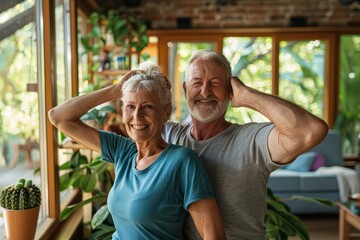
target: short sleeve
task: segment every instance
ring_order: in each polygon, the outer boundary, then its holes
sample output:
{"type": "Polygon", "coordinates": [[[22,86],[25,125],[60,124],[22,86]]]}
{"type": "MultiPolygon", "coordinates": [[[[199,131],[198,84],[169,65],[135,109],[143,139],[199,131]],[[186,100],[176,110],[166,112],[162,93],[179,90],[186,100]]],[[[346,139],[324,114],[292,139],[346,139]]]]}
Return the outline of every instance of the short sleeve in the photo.
{"type": "Polygon", "coordinates": [[[99,130],[100,141],[101,147],[101,154],[102,160],[111,163],[116,163],[116,160],[120,159],[124,159],[123,158],[122,154],[124,153],[128,154],[132,151],[136,151],[136,149],[135,145],[133,141],[129,139],[116,134],[111,132],[107,132],[102,130],[99,130]]]}
{"type": "Polygon", "coordinates": [[[184,193],[184,208],[187,209],[190,204],[194,202],[202,199],[211,198],[215,198],[213,187],[209,177],[201,161],[197,156],[195,152],[190,149],[186,148],[186,151],[184,151],[184,157],[183,166],[182,173],[183,171],[182,177],[183,176],[182,186],[184,193]]]}

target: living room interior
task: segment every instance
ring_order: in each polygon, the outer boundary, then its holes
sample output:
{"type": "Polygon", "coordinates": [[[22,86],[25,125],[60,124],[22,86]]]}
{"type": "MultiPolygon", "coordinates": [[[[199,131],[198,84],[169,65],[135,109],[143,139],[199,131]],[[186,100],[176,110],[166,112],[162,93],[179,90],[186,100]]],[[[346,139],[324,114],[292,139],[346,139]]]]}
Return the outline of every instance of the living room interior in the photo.
{"type": "MultiPolygon", "coordinates": [[[[73,97],[117,82],[128,71],[144,61],[155,62],[162,67],[173,85],[174,107],[171,120],[181,121],[189,117],[182,87],[187,61],[193,51],[206,48],[222,52],[230,61],[234,77],[238,76],[244,83],[258,90],[284,98],[297,104],[324,120],[330,128],[329,140],[301,156],[303,164],[274,172],[269,181],[269,188],[288,204],[293,212],[307,227],[311,239],[341,239],[340,234],[351,235],[351,239],[360,239],[360,218],[350,226],[338,225],[344,220],[336,203],[342,201],[338,172],[325,172],[324,167],[338,167],[356,179],[360,173],[360,65],[360,0],[270,0],[175,0],[171,1],[159,0],[26,0],[8,1],[0,0],[0,93],[0,188],[15,183],[20,177],[30,178],[41,187],[43,198],[37,225],[36,239],[82,239],[96,232],[89,223],[104,200],[112,179],[111,168],[106,164],[95,167],[89,163],[99,161],[99,154],[85,148],[55,129],[48,120],[47,113],[51,108],[73,97]],[[335,204],[331,207],[299,200],[285,201],[294,195],[331,200],[335,204]],[[91,202],[79,208],[68,208],[85,201],[91,202]]],[[[120,104],[116,102],[90,112],[82,119],[95,127],[110,130],[112,125],[121,122],[117,113],[120,104]]],[[[257,112],[244,108],[236,109],[229,106],[226,117],[230,121],[240,123],[270,121],[257,112]]],[[[0,207],[0,240],[5,238],[3,214],[0,207]]],[[[346,197],[355,196],[357,192],[346,192],[346,197]]],[[[298,235],[288,239],[301,239],[298,235]]]]}

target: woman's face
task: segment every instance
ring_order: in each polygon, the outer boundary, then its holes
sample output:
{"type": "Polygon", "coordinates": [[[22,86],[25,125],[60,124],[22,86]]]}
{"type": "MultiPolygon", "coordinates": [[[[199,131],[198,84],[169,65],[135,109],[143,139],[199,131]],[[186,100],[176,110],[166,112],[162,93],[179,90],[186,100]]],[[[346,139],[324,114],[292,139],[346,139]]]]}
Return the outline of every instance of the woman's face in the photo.
{"type": "Polygon", "coordinates": [[[134,92],[128,92],[124,94],[123,99],[123,118],[126,130],[130,138],[139,143],[142,142],[157,141],[161,136],[163,125],[168,119],[166,112],[163,108],[161,103],[159,94],[155,92],[141,91],[136,91],[134,92]]]}

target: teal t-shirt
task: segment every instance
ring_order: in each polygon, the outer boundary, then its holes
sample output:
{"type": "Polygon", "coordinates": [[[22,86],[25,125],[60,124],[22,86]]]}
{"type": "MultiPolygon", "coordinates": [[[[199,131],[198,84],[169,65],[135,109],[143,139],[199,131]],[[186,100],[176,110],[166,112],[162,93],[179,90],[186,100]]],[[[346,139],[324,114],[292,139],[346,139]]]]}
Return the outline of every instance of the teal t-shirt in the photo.
{"type": "Polygon", "coordinates": [[[201,199],[210,198],[214,198],[214,194],[212,186],[204,167],[194,151],[188,148],[171,144],[163,151],[156,161],[147,168],[143,170],[137,170],[135,167],[135,161],[138,153],[135,143],[131,140],[109,132],[100,131],[101,147],[101,152],[103,160],[114,164],[115,174],[115,180],[108,197],[108,207],[113,219],[115,225],[116,231],[113,235],[113,239],[182,239],[182,228],[186,213],[186,210],[191,203],[201,199]]]}

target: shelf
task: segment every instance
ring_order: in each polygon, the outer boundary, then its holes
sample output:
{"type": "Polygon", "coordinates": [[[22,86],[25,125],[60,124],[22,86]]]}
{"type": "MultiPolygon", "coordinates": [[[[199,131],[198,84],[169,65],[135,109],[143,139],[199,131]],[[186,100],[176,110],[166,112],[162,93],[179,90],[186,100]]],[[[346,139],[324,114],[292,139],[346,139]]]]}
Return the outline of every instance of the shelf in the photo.
{"type": "Polygon", "coordinates": [[[105,45],[107,46],[102,46],[101,48],[105,53],[109,53],[112,52],[110,53],[120,54],[124,54],[126,55],[130,53],[130,54],[137,54],[136,50],[132,49],[131,52],[127,49],[126,48],[124,52],[124,49],[124,48],[120,46],[112,45],[105,45]]]}
{"type": "Polygon", "coordinates": [[[104,70],[100,72],[95,73],[97,74],[104,77],[108,77],[115,76],[124,75],[130,71],[131,70],[121,70],[112,69],[108,70],[104,70]]]}

